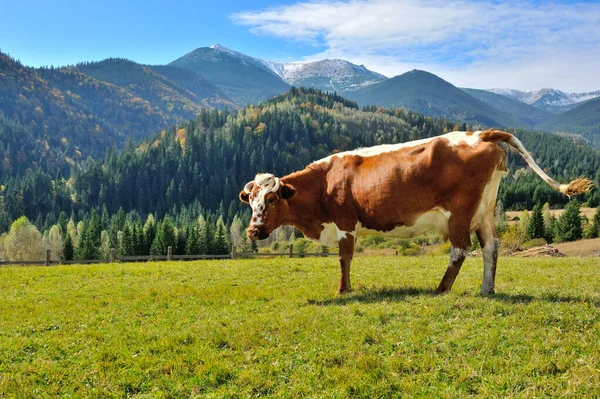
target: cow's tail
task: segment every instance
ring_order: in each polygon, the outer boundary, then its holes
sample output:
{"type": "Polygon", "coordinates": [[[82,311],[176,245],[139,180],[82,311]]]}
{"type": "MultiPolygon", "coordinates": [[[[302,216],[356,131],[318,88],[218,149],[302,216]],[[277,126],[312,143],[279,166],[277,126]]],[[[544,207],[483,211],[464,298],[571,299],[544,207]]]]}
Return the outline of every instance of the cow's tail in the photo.
{"type": "Polygon", "coordinates": [[[506,143],[516,149],[534,171],[547,183],[554,189],[570,197],[587,192],[593,188],[593,184],[591,180],[584,178],[579,178],[572,181],[568,184],[561,184],[550,177],[540,168],[528,152],[520,140],[511,134],[506,132],[491,129],[481,132],[479,137],[483,141],[496,143],[501,141],[506,143]]]}

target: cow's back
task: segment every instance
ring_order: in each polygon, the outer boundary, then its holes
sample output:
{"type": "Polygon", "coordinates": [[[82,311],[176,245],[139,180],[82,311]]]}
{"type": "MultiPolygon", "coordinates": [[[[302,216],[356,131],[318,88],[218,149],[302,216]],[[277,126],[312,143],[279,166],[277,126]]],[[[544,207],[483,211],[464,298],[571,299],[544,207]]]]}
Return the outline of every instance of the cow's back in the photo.
{"type": "Polygon", "coordinates": [[[354,154],[335,156],[330,159],[330,167],[327,176],[327,189],[326,206],[335,217],[345,219],[347,227],[352,223],[358,223],[366,229],[382,232],[390,231],[400,226],[412,226],[422,215],[429,216],[432,210],[438,210],[445,215],[457,214],[473,216],[481,202],[482,196],[495,171],[503,168],[504,153],[498,145],[481,141],[472,146],[465,142],[454,144],[442,137],[427,142],[369,156],[354,154]]]}

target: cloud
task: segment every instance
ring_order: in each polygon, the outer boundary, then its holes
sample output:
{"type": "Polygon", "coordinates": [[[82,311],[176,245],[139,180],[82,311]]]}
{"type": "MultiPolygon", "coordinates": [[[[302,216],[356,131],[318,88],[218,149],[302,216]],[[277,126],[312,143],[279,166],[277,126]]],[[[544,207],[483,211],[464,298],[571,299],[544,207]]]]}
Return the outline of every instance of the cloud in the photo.
{"type": "Polygon", "coordinates": [[[306,1],[267,9],[241,12],[230,15],[235,23],[246,26],[256,35],[269,36],[324,47],[325,51],[304,55],[303,60],[326,58],[344,58],[389,76],[399,74],[414,68],[424,69],[453,78],[452,83],[477,87],[510,87],[522,89],[532,89],[549,86],[570,90],[587,90],[600,88],[600,76],[597,72],[600,58],[600,3],[563,4],[555,2],[537,2],[467,1],[359,0],[346,1],[306,1]]]}

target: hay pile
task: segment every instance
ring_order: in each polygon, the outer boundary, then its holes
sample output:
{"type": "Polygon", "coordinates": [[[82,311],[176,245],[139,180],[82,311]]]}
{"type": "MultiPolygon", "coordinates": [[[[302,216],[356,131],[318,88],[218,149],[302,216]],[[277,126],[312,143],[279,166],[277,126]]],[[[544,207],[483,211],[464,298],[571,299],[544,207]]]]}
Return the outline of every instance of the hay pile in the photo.
{"type": "Polygon", "coordinates": [[[536,247],[530,249],[518,252],[513,253],[512,256],[519,257],[564,257],[565,255],[552,245],[546,245],[542,246],[536,247]]]}

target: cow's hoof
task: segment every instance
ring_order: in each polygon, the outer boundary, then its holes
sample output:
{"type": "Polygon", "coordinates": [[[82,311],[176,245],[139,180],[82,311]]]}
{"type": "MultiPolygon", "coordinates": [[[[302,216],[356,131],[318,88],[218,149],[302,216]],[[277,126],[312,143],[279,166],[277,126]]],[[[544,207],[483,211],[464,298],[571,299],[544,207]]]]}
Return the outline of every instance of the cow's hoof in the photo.
{"type": "Polygon", "coordinates": [[[338,295],[342,295],[347,294],[352,292],[352,290],[350,289],[338,289],[337,292],[338,295]]]}
{"type": "Polygon", "coordinates": [[[481,290],[480,295],[484,296],[488,296],[496,294],[494,290],[486,291],[481,290]]]}
{"type": "Polygon", "coordinates": [[[443,287],[439,287],[433,292],[437,295],[448,294],[446,293],[450,292],[450,289],[443,287]]]}

